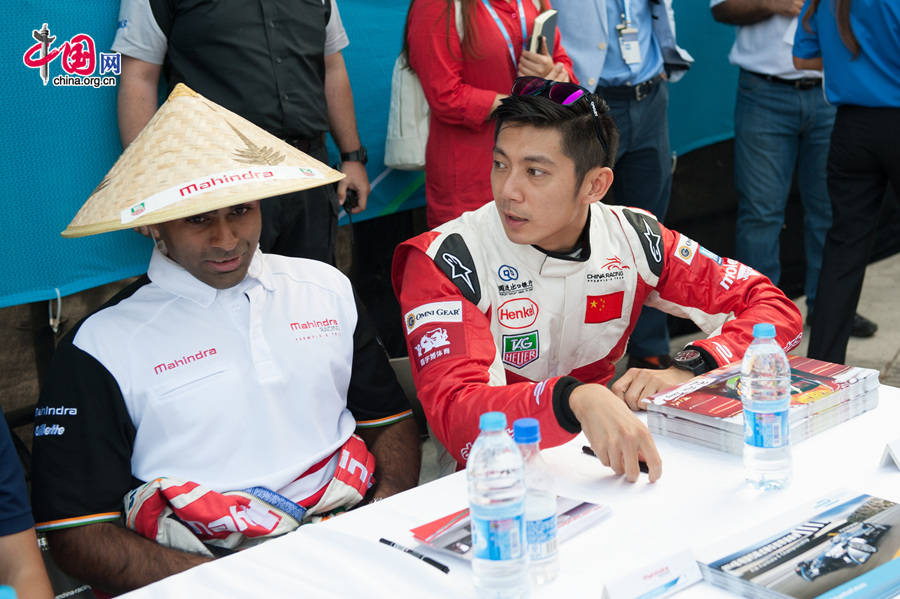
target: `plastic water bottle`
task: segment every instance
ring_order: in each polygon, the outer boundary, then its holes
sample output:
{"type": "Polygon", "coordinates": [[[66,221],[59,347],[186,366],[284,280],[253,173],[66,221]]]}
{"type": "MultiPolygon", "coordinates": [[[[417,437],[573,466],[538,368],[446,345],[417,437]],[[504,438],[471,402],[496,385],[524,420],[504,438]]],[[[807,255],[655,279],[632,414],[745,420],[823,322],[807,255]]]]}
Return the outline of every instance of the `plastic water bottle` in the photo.
{"type": "Polygon", "coordinates": [[[554,580],[559,572],[559,565],[557,541],[557,496],[553,490],[552,477],[540,451],[540,424],[535,418],[523,418],[514,421],[514,439],[522,453],[524,461],[526,493],[525,508],[525,522],[530,574],[533,582],[538,585],[554,580]]]}
{"type": "Polygon", "coordinates": [[[506,431],[506,415],[500,412],[489,412],[481,415],[480,426],[481,431],[472,448],[467,464],[468,493],[471,521],[473,552],[472,566],[476,590],[479,598],[508,599],[527,597],[530,592],[527,570],[527,559],[524,520],[525,489],[523,460],[520,451],[506,431]]]}
{"type": "Polygon", "coordinates": [[[749,483],[758,488],[766,490],[785,488],[790,482],[792,471],[789,416],[791,379],[790,367],[786,354],[775,340],[775,329],[772,324],[760,323],[753,327],[754,340],[744,354],[741,370],[740,391],[743,407],[745,441],[743,455],[746,476],[749,483]]]}

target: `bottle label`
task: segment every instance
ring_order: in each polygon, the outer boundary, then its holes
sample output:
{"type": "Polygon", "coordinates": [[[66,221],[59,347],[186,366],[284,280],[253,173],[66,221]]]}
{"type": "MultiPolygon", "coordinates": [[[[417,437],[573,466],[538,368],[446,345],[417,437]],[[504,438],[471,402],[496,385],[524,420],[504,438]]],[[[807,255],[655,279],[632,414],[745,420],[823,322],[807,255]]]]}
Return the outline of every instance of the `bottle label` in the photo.
{"type": "Polygon", "coordinates": [[[474,554],[475,558],[494,561],[519,559],[523,557],[524,551],[523,543],[524,537],[524,515],[519,515],[514,517],[501,519],[491,519],[479,518],[473,515],[471,519],[474,554]]]}
{"type": "Polygon", "coordinates": [[[789,426],[788,411],[761,413],[744,409],[744,429],[745,443],[750,446],[762,448],[780,448],[789,444],[789,426]]]}
{"type": "Polygon", "coordinates": [[[526,523],[526,530],[529,556],[532,561],[538,561],[549,558],[556,554],[557,550],[557,522],[556,513],[546,518],[538,520],[528,520],[526,523]]]}

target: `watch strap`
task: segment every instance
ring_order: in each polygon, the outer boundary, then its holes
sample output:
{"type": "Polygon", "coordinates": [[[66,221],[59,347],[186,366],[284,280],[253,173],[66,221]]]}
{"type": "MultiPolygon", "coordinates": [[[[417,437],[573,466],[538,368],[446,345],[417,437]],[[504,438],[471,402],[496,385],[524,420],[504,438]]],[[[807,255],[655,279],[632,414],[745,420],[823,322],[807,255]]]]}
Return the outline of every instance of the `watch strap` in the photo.
{"type": "Polygon", "coordinates": [[[362,162],[364,165],[367,161],[367,152],[364,146],[360,146],[358,149],[350,152],[341,152],[340,157],[342,162],[353,161],[362,162]]]}

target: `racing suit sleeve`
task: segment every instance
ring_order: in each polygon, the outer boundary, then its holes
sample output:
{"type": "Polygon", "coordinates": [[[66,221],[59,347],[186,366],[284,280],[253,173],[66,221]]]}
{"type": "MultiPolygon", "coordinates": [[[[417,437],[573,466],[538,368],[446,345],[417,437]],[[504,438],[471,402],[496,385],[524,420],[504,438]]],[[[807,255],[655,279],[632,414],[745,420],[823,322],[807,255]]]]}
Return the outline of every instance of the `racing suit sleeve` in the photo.
{"type": "Polygon", "coordinates": [[[697,348],[713,359],[718,367],[741,359],[746,348],[752,341],[753,324],[764,322],[775,324],[777,342],[788,352],[797,346],[802,338],[802,316],[793,302],[764,275],[734,259],[719,257],[685,236],[660,225],[660,230],[664,240],[663,267],[655,290],[648,295],[645,304],[674,315],[692,319],[709,337],[691,342],[690,346],[697,348]]]}
{"type": "Polygon", "coordinates": [[[404,317],[404,329],[418,398],[435,435],[461,467],[465,464],[472,444],[479,432],[478,423],[481,414],[490,411],[505,412],[509,425],[520,417],[534,417],[540,421],[543,447],[555,446],[570,440],[581,428],[568,406],[568,395],[579,382],[571,377],[555,377],[539,382],[520,382],[507,384],[502,368],[494,367],[498,352],[490,330],[489,315],[481,312],[476,305],[463,298],[459,290],[423,251],[407,243],[400,246],[395,254],[392,273],[394,286],[404,317]]]}

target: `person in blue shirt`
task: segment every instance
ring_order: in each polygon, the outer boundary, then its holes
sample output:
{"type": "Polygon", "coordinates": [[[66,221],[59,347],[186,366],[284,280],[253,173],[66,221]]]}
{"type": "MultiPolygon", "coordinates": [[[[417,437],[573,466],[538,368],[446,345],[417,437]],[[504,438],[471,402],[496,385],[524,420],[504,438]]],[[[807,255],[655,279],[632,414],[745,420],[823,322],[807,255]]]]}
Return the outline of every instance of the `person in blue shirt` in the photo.
{"type": "MultiPolygon", "coordinates": [[[[558,27],[578,79],[582,85],[603,97],[609,105],[611,115],[620,133],[620,140],[614,168],[615,177],[608,203],[639,207],[650,211],[662,222],[668,208],[671,186],[672,162],[667,123],[668,81],[678,81],[693,61],[690,55],[676,45],[674,18],[670,0],[554,0],[553,7],[559,11],[558,27]]],[[[652,308],[644,308],[629,341],[629,368],[666,368],[672,365],[665,314],[652,308]]]]}
{"type": "Polygon", "coordinates": [[[38,545],[22,469],[10,435],[8,427],[4,418],[0,429],[0,585],[12,586],[20,599],[51,598],[53,594],[38,545]]]}
{"type": "Polygon", "coordinates": [[[794,64],[798,68],[824,69],[826,97],[837,109],[827,166],[828,188],[832,203],[833,224],[827,236],[817,296],[817,307],[812,319],[808,356],[836,363],[844,363],[849,335],[888,182],[900,191],[900,77],[900,4],[895,0],[806,0],[793,45],[794,64]]]}

